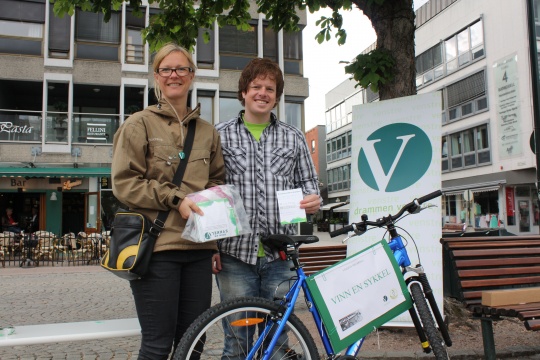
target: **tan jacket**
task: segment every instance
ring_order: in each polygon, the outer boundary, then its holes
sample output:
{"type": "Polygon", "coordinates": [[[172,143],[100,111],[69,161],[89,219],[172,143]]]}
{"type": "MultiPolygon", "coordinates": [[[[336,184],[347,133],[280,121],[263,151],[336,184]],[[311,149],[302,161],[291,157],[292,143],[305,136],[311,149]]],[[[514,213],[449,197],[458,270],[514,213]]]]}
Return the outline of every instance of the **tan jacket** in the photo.
{"type": "Polygon", "coordinates": [[[157,240],[154,251],[205,249],[217,249],[215,242],[197,243],[180,238],[186,223],[177,209],[185,195],[224,183],[225,170],[219,134],[211,124],[199,118],[199,107],[190,111],[180,122],[169,104],[162,100],[157,106],[149,106],[144,110],[134,114],[125,121],[114,136],[112,166],[111,173],[113,193],[119,200],[131,209],[139,211],[144,214],[152,221],[156,218],[160,210],[170,210],[164,229],[157,240]],[[181,160],[179,154],[183,147],[189,121],[197,121],[193,147],[188,159],[181,160]],[[172,180],[180,161],[189,161],[180,187],[173,184],[172,180]]]}

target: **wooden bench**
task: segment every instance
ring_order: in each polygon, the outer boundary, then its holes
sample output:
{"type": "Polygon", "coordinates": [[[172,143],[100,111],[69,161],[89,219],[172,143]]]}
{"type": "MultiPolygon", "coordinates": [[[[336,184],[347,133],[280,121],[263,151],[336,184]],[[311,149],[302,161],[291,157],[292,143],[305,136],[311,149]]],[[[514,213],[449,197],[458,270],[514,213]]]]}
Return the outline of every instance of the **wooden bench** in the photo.
{"type": "Polygon", "coordinates": [[[450,282],[450,286],[445,286],[445,296],[451,296],[457,298],[472,312],[473,316],[481,319],[482,331],[486,359],[495,359],[495,347],[493,337],[492,321],[501,317],[516,317],[523,321],[526,329],[531,330],[540,330],[540,302],[527,302],[520,298],[518,289],[534,289],[540,286],[540,236],[524,236],[444,237],[440,240],[443,245],[443,265],[445,272],[443,282],[450,282]],[[513,304],[507,304],[496,306],[489,306],[482,303],[482,297],[486,298],[488,293],[493,291],[514,291],[513,304]]]}
{"type": "Polygon", "coordinates": [[[0,347],[11,346],[62,342],[80,340],[98,339],[129,336],[140,335],[141,331],[139,323],[137,318],[129,318],[127,319],[120,319],[93,321],[32,325],[15,326],[15,333],[11,335],[6,335],[0,336],[0,347]]]}
{"type": "Polygon", "coordinates": [[[336,263],[341,260],[346,258],[347,249],[347,245],[343,244],[344,245],[318,246],[303,246],[299,248],[300,262],[304,265],[303,269],[307,276],[309,275],[326,268],[336,263]]]}
{"type": "Polygon", "coordinates": [[[457,233],[464,232],[466,228],[466,224],[462,223],[445,223],[442,228],[442,232],[445,233],[457,233]]]}

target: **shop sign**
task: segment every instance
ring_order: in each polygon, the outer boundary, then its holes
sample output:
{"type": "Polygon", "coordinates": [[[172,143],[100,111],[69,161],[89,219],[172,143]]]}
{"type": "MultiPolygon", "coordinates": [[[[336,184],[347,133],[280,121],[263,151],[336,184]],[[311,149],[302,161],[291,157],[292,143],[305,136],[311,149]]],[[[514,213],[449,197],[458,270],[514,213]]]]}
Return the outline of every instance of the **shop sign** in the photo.
{"type": "Polygon", "coordinates": [[[82,184],[82,180],[78,180],[70,181],[72,180],[68,180],[63,183],[63,189],[66,190],[71,190],[72,187],[74,187],[78,186],[82,184]]]}
{"type": "Polygon", "coordinates": [[[512,187],[507,187],[505,188],[506,196],[506,203],[507,215],[510,216],[514,216],[515,214],[515,209],[514,188],[512,187]]]}
{"type": "Polygon", "coordinates": [[[98,123],[88,123],[87,126],[87,140],[102,140],[106,141],[107,140],[106,135],[106,124],[98,123]]]}
{"type": "Polygon", "coordinates": [[[11,188],[12,187],[16,187],[18,188],[20,187],[24,188],[26,185],[27,180],[25,180],[17,178],[18,179],[9,179],[11,188]]]}
{"type": "Polygon", "coordinates": [[[109,189],[109,177],[101,177],[100,179],[101,189],[109,189]]]}
{"type": "Polygon", "coordinates": [[[0,132],[14,133],[21,134],[31,134],[32,132],[32,128],[34,127],[25,125],[23,126],[15,125],[11,122],[0,122],[0,132]]]}

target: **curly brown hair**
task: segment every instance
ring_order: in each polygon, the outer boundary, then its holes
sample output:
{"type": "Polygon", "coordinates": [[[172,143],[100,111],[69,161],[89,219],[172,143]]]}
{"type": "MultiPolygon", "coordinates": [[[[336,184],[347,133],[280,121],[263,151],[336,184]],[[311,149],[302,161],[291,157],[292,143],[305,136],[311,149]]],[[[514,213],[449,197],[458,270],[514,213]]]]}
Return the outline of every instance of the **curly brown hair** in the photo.
{"type": "Polygon", "coordinates": [[[249,62],[243,70],[239,79],[237,97],[244,107],[245,103],[242,93],[247,93],[249,85],[252,81],[258,78],[266,78],[268,77],[276,82],[276,101],[279,102],[281,96],[284,88],[284,83],[283,74],[278,64],[270,59],[262,58],[255,58],[249,62]]]}

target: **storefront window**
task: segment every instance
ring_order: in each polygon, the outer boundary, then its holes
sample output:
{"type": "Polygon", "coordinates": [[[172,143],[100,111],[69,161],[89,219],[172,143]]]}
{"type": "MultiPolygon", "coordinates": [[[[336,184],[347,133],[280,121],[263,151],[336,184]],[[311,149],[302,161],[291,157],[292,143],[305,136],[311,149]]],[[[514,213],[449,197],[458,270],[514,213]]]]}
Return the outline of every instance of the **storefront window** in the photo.
{"type": "Polygon", "coordinates": [[[498,202],[499,198],[497,190],[483,191],[474,191],[473,188],[474,198],[474,202],[472,206],[474,211],[473,213],[475,218],[475,227],[482,228],[494,228],[499,227],[499,207],[498,202]]]}
{"type": "Polygon", "coordinates": [[[446,223],[456,223],[457,221],[457,202],[456,195],[448,195],[445,197],[444,208],[445,214],[443,224],[446,223]]]}

